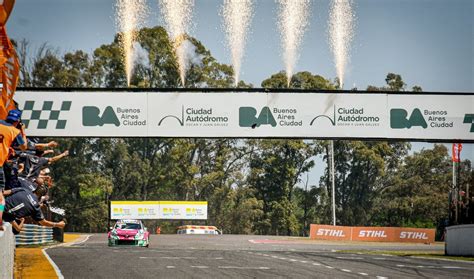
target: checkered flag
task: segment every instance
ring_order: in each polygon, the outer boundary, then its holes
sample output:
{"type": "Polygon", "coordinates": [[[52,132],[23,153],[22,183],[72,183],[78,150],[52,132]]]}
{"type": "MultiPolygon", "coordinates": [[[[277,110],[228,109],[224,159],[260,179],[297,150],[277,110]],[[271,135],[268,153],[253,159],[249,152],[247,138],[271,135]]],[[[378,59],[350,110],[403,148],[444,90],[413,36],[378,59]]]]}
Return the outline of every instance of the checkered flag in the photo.
{"type": "MultiPolygon", "coordinates": [[[[47,129],[49,124],[49,128],[54,127],[61,130],[66,128],[67,120],[61,120],[60,117],[61,113],[66,111],[70,111],[72,102],[70,101],[57,102],[51,101],[38,102],[34,101],[26,101],[23,109],[22,120],[27,129],[30,125],[36,125],[36,130],[37,129],[47,129]]],[[[31,126],[31,128],[35,128],[34,126],[31,126]]]]}

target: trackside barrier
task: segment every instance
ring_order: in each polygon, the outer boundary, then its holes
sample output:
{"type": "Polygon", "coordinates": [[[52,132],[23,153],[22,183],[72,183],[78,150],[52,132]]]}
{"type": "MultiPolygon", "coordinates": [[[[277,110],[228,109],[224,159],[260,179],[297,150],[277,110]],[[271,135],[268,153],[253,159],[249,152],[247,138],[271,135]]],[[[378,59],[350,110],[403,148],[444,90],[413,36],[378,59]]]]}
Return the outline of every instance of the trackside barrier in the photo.
{"type": "Polygon", "coordinates": [[[339,226],[317,225],[312,224],[310,228],[310,238],[317,240],[329,240],[352,241],[386,242],[426,243],[435,243],[435,229],[422,229],[408,228],[386,227],[355,227],[339,226]]]}
{"type": "Polygon", "coordinates": [[[22,232],[16,236],[16,245],[35,245],[48,243],[53,241],[53,229],[36,225],[29,224],[25,224],[22,232]]]}
{"type": "Polygon", "coordinates": [[[9,279],[13,278],[14,263],[15,245],[15,240],[10,223],[3,223],[4,231],[0,231],[0,279],[9,279]]]}
{"type": "Polygon", "coordinates": [[[474,225],[462,225],[458,226],[447,227],[446,229],[445,254],[451,256],[474,256],[474,225]]]}

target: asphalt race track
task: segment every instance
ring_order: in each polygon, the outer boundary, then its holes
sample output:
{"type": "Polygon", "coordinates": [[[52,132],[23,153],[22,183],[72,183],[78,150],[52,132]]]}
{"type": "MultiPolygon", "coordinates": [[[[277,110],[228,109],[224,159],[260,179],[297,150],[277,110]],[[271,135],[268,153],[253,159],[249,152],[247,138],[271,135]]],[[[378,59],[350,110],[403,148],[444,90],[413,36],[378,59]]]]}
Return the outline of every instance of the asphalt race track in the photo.
{"type": "Polygon", "coordinates": [[[441,251],[445,248],[441,245],[409,245],[395,246],[391,244],[375,244],[327,243],[281,237],[243,236],[230,235],[216,236],[164,235],[152,235],[150,248],[122,247],[108,247],[106,235],[92,235],[86,242],[70,247],[60,247],[47,250],[49,255],[60,269],[65,278],[474,278],[474,263],[382,255],[371,255],[363,253],[340,252],[340,250],[416,250],[441,251]]]}

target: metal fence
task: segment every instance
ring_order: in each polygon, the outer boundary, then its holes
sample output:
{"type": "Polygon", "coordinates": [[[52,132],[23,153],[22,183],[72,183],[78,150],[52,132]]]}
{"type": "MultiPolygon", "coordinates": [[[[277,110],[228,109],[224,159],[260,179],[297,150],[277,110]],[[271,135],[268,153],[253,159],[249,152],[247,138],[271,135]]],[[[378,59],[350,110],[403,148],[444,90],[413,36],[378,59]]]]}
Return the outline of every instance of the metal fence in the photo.
{"type": "Polygon", "coordinates": [[[4,231],[0,231],[0,279],[9,279],[13,278],[14,261],[15,247],[15,238],[12,232],[11,225],[8,223],[3,223],[4,231]]]}
{"type": "Polygon", "coordinates": [[[25,224],[23,229],[21,233],[16,236],[16,245],[33,245],[44,244],[49,243],[53,241],[53,229],[36,225],[29,224],[25,224]]]}

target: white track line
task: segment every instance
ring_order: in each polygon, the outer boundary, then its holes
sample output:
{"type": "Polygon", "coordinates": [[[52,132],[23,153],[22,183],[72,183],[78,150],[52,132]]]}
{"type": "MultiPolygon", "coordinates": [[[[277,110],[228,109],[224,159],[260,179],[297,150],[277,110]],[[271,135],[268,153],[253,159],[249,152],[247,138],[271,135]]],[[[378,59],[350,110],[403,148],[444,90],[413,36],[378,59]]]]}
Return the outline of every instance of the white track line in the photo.
{"type": "Polygon", "coordinates": [[[63,243],[65,244],[61,246],[74,246],[83,244],[89,240],[89,237],[90,239],[92,235],[88,234],[90,235],[86,235],[86,237],[82,240],[78,242],[67,243],[63,243]]]}
{"type": "Polygon", "coordinates": [[[64,279],[64,277],[61,272],[57,265],[55,263],[50,257],[47,253],[46,250],[49,248],[42,249],[42,251],[44,255],[48,260],[51,265],[55,271],[56,274],[59,279],[64,279]]]}
{"type": "Polygon", "coordinates": [[[59,279],[64,279],[64,277],[61,272],[59,268],[51,258],[48,254],[46,250],[53,248],[65,246],[70,246],[83,244],[90,239],[91,235],[87,235],[82,241],[75,243],[77,242],[69,243],[64,243],[57,245],[52,246],[47,248],[42,249],[42,252],[43,254],[47,259],[55,271],[56,274],[59,279]]]}
{"type": "Polygon", "coordinates": [[[271,268],[267,267],[246,267],[230,266],[218,266],[218,269],[234,269],[251,270],[268,270],[271,268]]]}

